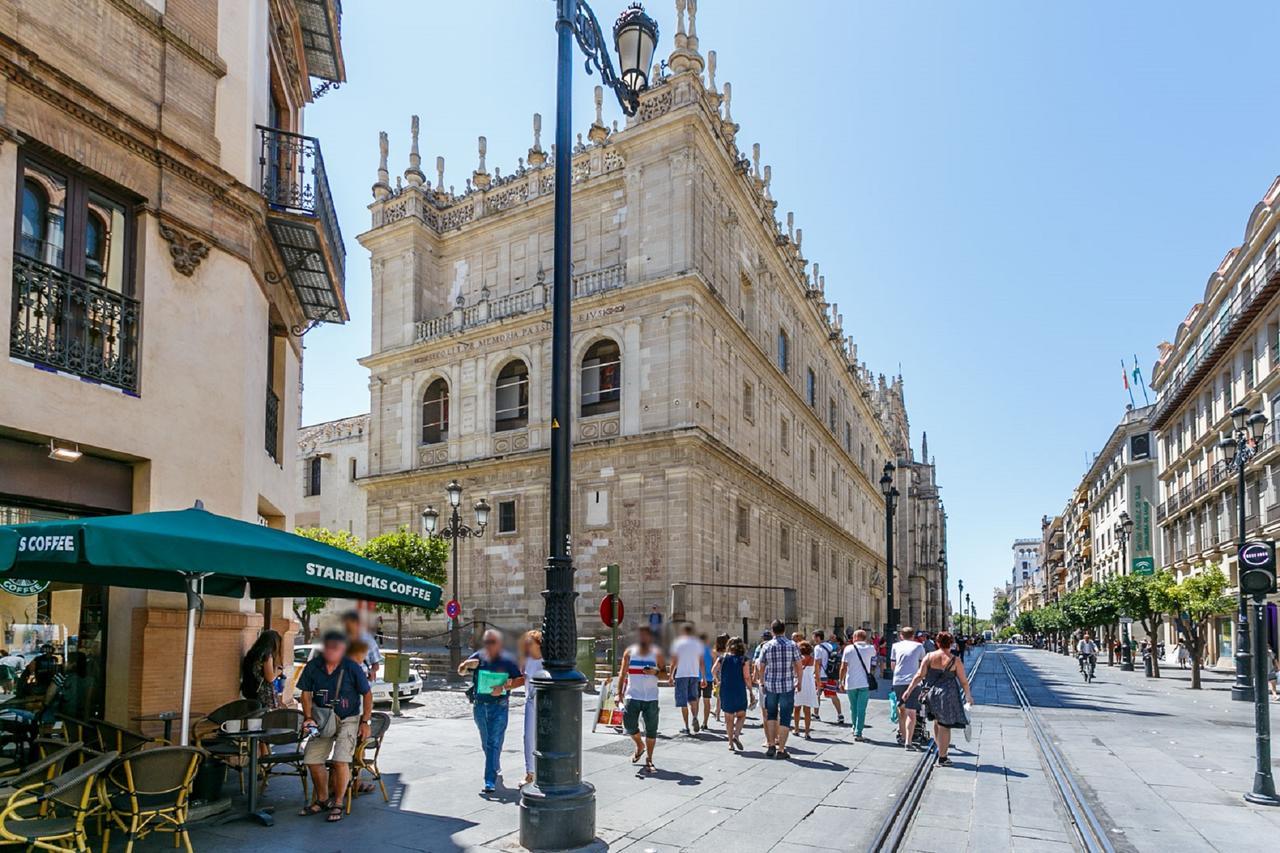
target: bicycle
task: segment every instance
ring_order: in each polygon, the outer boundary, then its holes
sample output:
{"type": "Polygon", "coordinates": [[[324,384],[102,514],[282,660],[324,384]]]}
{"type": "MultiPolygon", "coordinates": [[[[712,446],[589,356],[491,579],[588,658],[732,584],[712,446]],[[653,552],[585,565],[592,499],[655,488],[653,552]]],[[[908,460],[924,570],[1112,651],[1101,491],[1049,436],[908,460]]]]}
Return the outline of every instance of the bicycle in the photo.
{"type": "Polygon", "coordinates": [[[1096,656],[1087,654],[1079,654],[1078,658],[1081,674],[1086,684],[1090,683],[1095,677],[1096,663],[1096,656]]]}

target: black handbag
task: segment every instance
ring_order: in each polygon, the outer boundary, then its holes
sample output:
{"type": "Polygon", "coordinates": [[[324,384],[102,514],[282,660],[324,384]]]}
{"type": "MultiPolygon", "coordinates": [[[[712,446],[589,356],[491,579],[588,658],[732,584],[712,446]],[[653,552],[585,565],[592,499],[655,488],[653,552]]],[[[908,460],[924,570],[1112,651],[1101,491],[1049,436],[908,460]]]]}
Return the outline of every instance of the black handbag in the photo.
{"type": "Polygon", "coordinates": [[[873,673],[867,667],[856,644],[854,645],[855,656],[866,677],[868,688],[871,691],[876,691],[878,688],[878,681],[873,673]]]}

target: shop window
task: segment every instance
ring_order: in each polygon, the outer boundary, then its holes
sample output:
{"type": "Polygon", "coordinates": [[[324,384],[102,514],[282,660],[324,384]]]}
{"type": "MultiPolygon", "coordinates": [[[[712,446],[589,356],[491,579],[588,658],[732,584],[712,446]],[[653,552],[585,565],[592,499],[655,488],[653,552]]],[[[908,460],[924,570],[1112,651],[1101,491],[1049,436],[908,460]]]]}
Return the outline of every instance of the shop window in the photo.
{"type": "Polygon", "coordinates": [[[495,431],[503,431],[522,428],[528,424],[529,384],[528,368],[523,361],[516,359],[506,364],[499,373],[495,386],[495,431]]]}
{"type": "Polygon", "coordinates": [[[429,385],[424,394],[422,407],[422,436],[421,443],[425,445],[440,443],[448,440],[449,422],[449,388],[445,378],[438,378],[429,385]]]}
{"type": "Polygon", "coordinates": [[[621,383],[619,346],[613,341],[605,339],[594,343],[584,355],[581,372],[581,390],[582,396],[581,413],[583,417],[619,411],[621,383]]]}

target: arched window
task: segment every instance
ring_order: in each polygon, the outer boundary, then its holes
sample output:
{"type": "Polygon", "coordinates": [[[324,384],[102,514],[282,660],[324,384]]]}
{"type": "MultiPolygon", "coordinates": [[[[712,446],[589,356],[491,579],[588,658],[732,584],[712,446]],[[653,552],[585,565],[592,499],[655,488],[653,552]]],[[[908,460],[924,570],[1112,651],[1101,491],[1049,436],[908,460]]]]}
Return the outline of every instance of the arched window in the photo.
{"type": "Polygon", "coordinates": [[[23,181],[23,192],[21,222],[21,245],[19,251],[28,257],[43,259],[43,247],[46,239],[48,210],[48,198],[44,191],[35,180],[29,178],[23,181]]]}
{"type": "Polygon", "coordinates": [[[517,359],[506,364],[499,373],[495,387],[495,431],[502,431],[523,428],[528,422],[529,380],[527,367],[523,361],[517,359]]]}
{"type": "Polygon", "coordinates": [[[429,385],[423,397],[422,424],[422,444],[434,444],[447,441],[449,426],[449,389],[445,378],[438,378],[429,385]]]}
{"type": "Polygon", "coordinates": [[[103,260],[105,255],[107,230],[104,220],[97,212],[91,209],[86,217],[85,236],[85,277],[96,283],[101,283],[104,276],[104,267],[103,260]]]}
{"type": "Polygon", "coordinates": [[[581,416],[585,417],[619,411],[621,383],[619,346],[613,341],[606,339],[594,343],[584,355],[581,372],[581,416]]]}

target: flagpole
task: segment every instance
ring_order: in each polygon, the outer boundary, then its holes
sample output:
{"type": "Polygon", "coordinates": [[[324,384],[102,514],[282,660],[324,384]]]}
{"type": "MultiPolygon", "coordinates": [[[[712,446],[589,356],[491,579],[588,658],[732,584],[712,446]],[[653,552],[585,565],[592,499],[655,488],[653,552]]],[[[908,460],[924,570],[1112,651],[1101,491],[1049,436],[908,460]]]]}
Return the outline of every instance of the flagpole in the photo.
{"type": "Polygon", "coordinates": [[[1122,366],[1122,377],[1125,389],[1128,394],[1130,401],[1130,407],[1132,408],[1136,407],[1136,404],[1129,381],[1129,378],[1127,368],[1122,358],[1121,362],[1122,366]]]}
{"type": "Polygon", "coordinates": [[[1135,363],[1134,374],[1135,381],[1140,385],[1144,398],[1144,405],[1150,405],[1147,389],[1147,385],[1142,377],[1138,358],[1135,353],[1134,359],[1135,363]]]}

